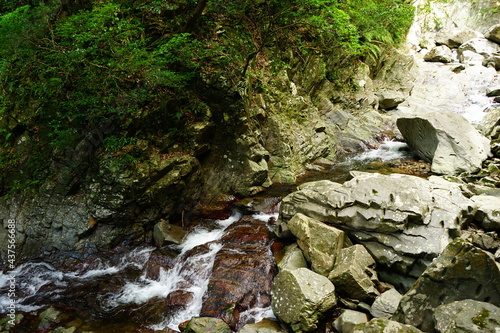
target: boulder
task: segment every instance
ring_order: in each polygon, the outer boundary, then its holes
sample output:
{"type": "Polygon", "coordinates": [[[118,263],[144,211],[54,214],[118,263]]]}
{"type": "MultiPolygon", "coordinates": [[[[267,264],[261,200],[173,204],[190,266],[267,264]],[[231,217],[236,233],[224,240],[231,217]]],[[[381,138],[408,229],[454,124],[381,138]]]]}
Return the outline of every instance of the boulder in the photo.
{"type": "Polygon", "coordinates": [[[490,97],[495,97],[500,96],[500,87],[498,86],[496,87],[492,87],[494,88],[487,89],[487,96],[490,97]]]}
{"type": "Polygon", "coordinates": [[[405,101],[405,96],[402,92],[398,91],[393,91],[386,90],[375,93],[378,98],[379,104],[379,108],[383,110],[390,110],[395,108],[400,104],[405,101]]]}
{"type": "Polygon", "coordinates": [[[303,253],[300,249],[296,243],[290,245],[285,248],[285,252],[281,260],[279,261],[278,266],[279,270],[293,270],[299,268],[307,268],[308,266],[305,258],[304,257],[303,253]]]}
{"type": "Polygon", "coordinates": [[[276,274],[275,260],[269,249],[271,242],[271,234],[265,222],[256,220],[246,215],[240,220],[232,224],[226,229],[225,234],[221,239],[222,247],[216,255],[200,315],[204,317],[217,317],[223,319],[234,331],[242,325],[239,314],[256,306],[265,308],[271,305],[271,287],[273,278],[276,274]]]}
{"type": "Polygon", "coordinates": [[[471,299],[483,302],[488,302],[496,306],[500,306],[500,276],[499,267],[494,258],[491,254],[474,246],[470,243],[462,239],[456,239],[445,249],[441,255],[432,262],[410,290],[403,297],[395,314],[392,319],[403,323],[412,325],[426,332],[432,332],[435,328],[433,317],[434,312],[439,306],[460,300],[471,299]]]}
{"type": "Polygon", "coordinates": [[[479,131],[488,138],[492,139],[500,133],[500,108],[494,108],[489,111],[482,120],[478,127],[479,131]]]}
{"type": "Polygon", "coordinates": [[[500,71],[500,53],[495,53],[486,57],[483,61],[482,65],[486,67],[492,67],[496,69],[494,70],[500,71]]]}
{"type": "Polygon", "coordinates": [[[500,43],[500,24],[496,24],[488,30],[488,31],[485,35],[486,38],[496,43],[500,43]]]}
{"type": "Polygon", "coordinates": [[[343,231],[306,216],[298,212],[289,222],[288,226],[293,235],[297,238],[297,244],[301,249],[307,261],[310,262],[312,270],[319,274],[326,275],[332,270],[336,259],[340,252],[343,246],[345,236],[343,231]]]}
{"type": "Polygon", "coordinates": [[[448,46],[444,45],[440,45],[440,46],[435,47],[424,56],[424,60],[430,62],[436,62],[449,63],[453,61],[453,55],[451,50],[448,46]]]}
{"type": "Polygon", "coordinates": [[[268,319],[264,319],[260,321],[260,322],[252,324],[247,324],[241,328],[238,332],[239,333],[285,333],[288,331],[283,330],[277,322],[273,320],[268,319]]]}
{"type": "Polygon", "coordinates": [[[317,328],[318,321],[323,314],[334,306],[337,302],[334,285],[325,277],[305,268],[300,268],[292,271],[286,270],[280,272],[276,277],[273,283],[272,292],[272,309],[277,318],[291,326],[292,330],[296,332],[312,331],[317,328]]]}
{"type": "Polygon", "coordinates": [[[353,333],[407,333],[423,333],[420,330],[410,325],[405,325],[395,321],[390,320],[386,318],[377,318],[365,323],[359,324],[354,327],[353,333]]]}
{"type": "Polygon", "coordinates": [[[440,333],[454,333],[459,332],[464,333],[487,332],[499,332],[495,329],[500,329],[500,309],[492,304],[468,299],[466,300],[458,301],[439,306],[434,313],[436,325],[435,330],[440,333]]]}
{"type": "Polygon", "coordinates": [[[330,273],[328,277],[336,287],[338,294],[348,298],[364,301],[369,301],[379,294],[374,283],[377,279],[375,269],[375,262],[371,256],[363,246],[358,244],[341,250],[340,254],[334,269],[330,273]]]}
{"type": "Polygon", "coordinates": [[[446,30],[441,32],[436,35],[435,40],[436,44],[441,45],[445,45],[451,48],[457,48],[464,43],[472,39],[476,38],[483,37],[481,33],[466,27],[464,28],[458,28],[450,30],[446,30]]]}
{"type": "Polygon", "coordinates": [[[486,58],[482,55],[473,51],[467,50],[465,50],[458,55],[458,58],[459,62],[465,65],[472,66],[480,66],[484,63],[486,58]]]}
{"type": "Polygon", "coordinates": [[[394,313],[397,309],[398,305],[402,298],[402,296],[396,289],[392,288],[384,292],[379,296],[375,300],[371,308],[371,313],[373,317],[377,318],[381,317],[390,318],[394,313]]]}
{"type": "Polygon", "coordinates": [[[500,51],[500,45],[490,41],[485,38],[476,38],[472,39],[461,45],[458,49],[458,53],[459,57],[464,51],[471,51],[479,54],[483,56],[483,57],[487,57],[492,54],[496,53],[500,51]]]}
{"type": "Polygon", "coordinates": [[[231,330],[227,324],[222,320],[218,318],[206,317],[193,317],[189,322],[186,327],[183,331],[183,333],[231,333],[231,330]]]}
{"type": "Polygon", "coordinates": [[[351,333],[356,325],[359,324],[368,322],[368,318],[366,314],[361,312],[356,311],[346,309],[348,310],[343,310],[341,315],[334,321],[333,325],[336,330],[340,333],[351,333]]]}
{"type": "Polygon", "coordinates": [[[429,113],[411,117],[404,117],[397,119],[397,125],[407,143],[414,152],[422,158],[432,163],[431,171],[440,174],[456,174],[464,172],[472,173],[478,171],[481,167],[482,162],[487,158],[490,151],[490,141],[478,132],[463,116],[451,111],[442,111],[429,113]]]}
{"type": "Polygon", "coordinates": [[[157,247],[161,247],[168,244],[174,244],[178,245],[181,244],[187,232],[182,227],[168,223],[168,222],[163,220],[159,222],[154,226],[153,236],[155,243],[157,247]]]}
{"type": "Polygon", "coordinates": [[[500,231],[500,197],[483,195],[479,195],[471,197],[471,200],[476,204],[477,208],[477,212],[475,216],[475,219],[478,223],[484,230],[491,231],[500,231]]]}
{"type": "MultiPolygon", "coordinates": [[[[459,184],[446,181],[434,175],[427,180],[414,176],[399,174],[385,175],[374,173],[352,172],[354,178],[342,184],[324,180],[301,185],[298,190],[284,198],[281,205],[275,232],[281,237],[289,237],[288,222],[295,214],[300,213],[332,225],[347,232],[350,238],[365,246],[380,267],[415,279],[421,274],[432,259],[438,256],[452,239],[460,234],[460,226],[473,218],[474,203],[462,194],[459,184]]],[[[400,276],[394,282],[399,284],[400,276]]],[[[409,283],[408,288],[413,284],[414,280],[409,283]]]]}

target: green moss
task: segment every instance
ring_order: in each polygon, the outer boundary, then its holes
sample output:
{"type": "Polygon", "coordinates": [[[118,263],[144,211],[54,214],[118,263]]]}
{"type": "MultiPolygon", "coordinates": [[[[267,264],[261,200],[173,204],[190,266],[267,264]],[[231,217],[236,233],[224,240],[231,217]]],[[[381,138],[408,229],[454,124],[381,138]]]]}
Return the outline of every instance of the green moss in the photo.
{"type": "Polygon", "coordinates": [[[481,328],[485,328],[487,325],[486,321],[489,317],[490,315],[490,311],[483,309],[479,314],[472,318],[471,319],[472,322],[476,325],[481,328]]]}

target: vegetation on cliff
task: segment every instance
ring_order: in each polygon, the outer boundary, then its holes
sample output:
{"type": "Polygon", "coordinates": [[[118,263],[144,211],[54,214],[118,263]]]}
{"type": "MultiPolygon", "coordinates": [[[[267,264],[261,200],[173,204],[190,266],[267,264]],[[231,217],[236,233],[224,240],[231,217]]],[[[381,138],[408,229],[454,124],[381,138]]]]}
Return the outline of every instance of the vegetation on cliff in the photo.
{"type": "Polygon", "coordinates": [[[201,121],[209,121],[221,126],[234,123],[244,109],[230,113],[217,105],[219,96],[207,92],[214,86],[235,94],[229,98],[244,99],[248,85],[259,86],[259,78],[251,73],[261,72],[271,78],[276,71],[288,67],[289,55],[334,54],[352,59],[375,56],[383,44],[397,44],[403,40],[413,19],[413,7],[405,0],[295,0],[277,1],[255,0],[240,1],[210,0],[87,0],[69,1],[0,0],[0,196],[18,188],[33,188],[63,168],[70,174],[76,166],[70,164],[77,146],[85,139],[93,142],[88,152],[92,159],[117,159],[127,164],[140,160],[147,149],[159,149],[166,153],[183,150],[182,145],[190,134],[186,126],[201,121]],[[175,144],[180,148],[170,149],[175,144]]]}

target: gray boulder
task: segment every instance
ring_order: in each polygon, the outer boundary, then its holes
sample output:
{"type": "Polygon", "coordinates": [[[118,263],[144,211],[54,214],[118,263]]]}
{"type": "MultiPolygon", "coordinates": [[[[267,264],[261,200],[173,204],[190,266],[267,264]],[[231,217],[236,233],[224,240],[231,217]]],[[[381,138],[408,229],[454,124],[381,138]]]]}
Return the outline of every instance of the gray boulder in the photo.
{"type": "Polygon", "coordinates": [[[371,313],[373,317],[377,318],[381,317],[390,318],[394,313],[397,309],[398,305],[402,298],[402,295],[395,289],[393,288],[386,291],[376,298],[371,308],[371,313]]]}
{"type": "Polygon", "coordinates": [[[400,104],[405,101],[405,96],[401,91],[387,90],[382,90],[384,91],[377,92],[376,95],[378,98],[379,104],[379,108],[383,110],[390,110],[395,108],[400,104]]]}
{"type": "Polygon", "coordinates": [[[366,314],[361,312],[346,309],[342,311],[342,314],[334,321],[333,325],[336,330],[340,333],[351,333],[356,325],[359,324],[368,322],[368,318],[366,314]]]}
{"type": "Polygon", "coordinates": [[[499,331],[495,329],[500,328],[500,309],[492,304],[468,299],[467,300],[452,302],[438,307],[434,313],[434,317],[436,322],[436,330],[440,333],[454,333],[458,332],[463,333],[488,332],[495,333],[499,331]]]}
{"type": "Polygon", "coordinates": [[[209,317],[195,317],[190,320],[185,329],[182,333],[231,333],[231,329],[222,319],[209,317]]]}
{"type": "Polygon", "coordinates": [[[487,158],[490,152],[490,141],[478,132],[463,116],[451,111],[442,111],[429,113],[411,117],[398,118],[397,122],[397,126],[411,149],[422,158],[432,163],[431,170],[436,173],[441,174],[456,174],[464,172],[472,173],[478,171],[481,167],[482,162],[487,158]]]}
{"type": "Polygon", "coordinates": [[[410,325],[405,325],[395,321],[392,321],[386,318],[377,318],[365,323],[359,324],[354,327],[353,333],[423,333],[420,330],[410,325]]]}
{"type": "Polygon", "coordinates": [[[494,258],[491,254],[474,246],[470,243],[462,239],[456,239],[445,249],[441,255],[432,262],[410,290],[403,297],[395,314],[392,319],[403,323],[412,325],[426,332],[432,332],[434,328],[433,314],[439,306],[453,302],[468,299],[491,303],[496,306],[500,306],[500,276],[499,267],[494,258]]]}
{"type": "Polygon", "coordinates": [[[482,56],[482,57],[487,58],[496,53],[500,51],[500,45],[497,44],[485,38],[474,38],[464,43],[459,47],[457,51],[459,59],[463,56],[464,52],[471,51],[482,56]]]}
{"type": "Polygon", "coordinates": [[[491,231],[500,231],[500,197],[483,195],[471,197],[471,200],[476,204],[477,208],[477,212],[475,218],[478,223],[484,230],[491,231]]]}
{"type": "Polygon", "coordinates": [[[278,263],[278,267],[280,271],[285,270],[293,270],[299,268],[307,268],[308,266],[305,258],[302,252],[296,243],[290,245],[285,248],[285,252],[282,258],[278,263]]]}
{"type": "Polygon", "coordinates": [[[325,277],[309,270],[305,268],[300,268],[292,271],[286,270],[280,272],[275,278],[272,289],[272,309],[277,318],[291,326],[292,330],[295,332],[313,331],[317,326],[318,321],[323,314],[334,306],[337,302],[334,285],[325,277]]]}
{"type": "Polygon", "coordinates": [[[161,247],[168,244],[174,244],[178,245],[181,244],[187,232],[182,227],[175,225],[173,225],[164,220],[163,220],[154,225],[153,236],[155,243],[157,247],[161,247]]]}
{"type": "Polygon", "coordinates": [[[311,263],[311,269],[315,272],[326,276],[333,268],[335,261],[343,246],[345,236],[343,231],[306,216],[298,212],[289,222],[288,226],[290,230],[297,238],[297,243],[301,249],[307,261],[311,263]]]}
{"type": "Polygon", "coordinates": [[[459,62],[465,65],[472,66],[482,66],[485,61],[486,57],[480,54],[473,51],[467,50],[465,50],[458,55],[458,58],[459,62]]]}
{"type": "Polygon", "coordinates": [[[330,273],[328,277],[336,287],[338,293],[345,297],[363,301],[370,301],[379,294],[374,283],[378,278],[374,269],[376,264],[372,257],[363,246],[358,244],[341,250],[340,254],[334,269],[330,273]]]}
{"type": "MultiPolygon", "coordinates": [[[[427,180],[414,176],[398,174],[386,175],[374,173],[353,172],[355,178],[342,184],[326,181],[311,182],[299,186],[299,190],[285,197],[282,202],[276,226],[276,234],[282,238],[292,235],[288,229],[288,223],[295,214],[300,213],[347,231],[350,238],[366,247],[379,266],[404,275],[416,278],[423,272],[431,259],[437,257],[451,240],[458,235],[462,224],[473,218],[474,203],[463,195],[459,184],[449,182],[433,175],[427,180]]],[[[399,276],[394,283],[401,281],[399,276]]]]}
{"type": "Polygon", "coordinates": [[[488,30],[488,31],[485,35],[486,38],[496,43],[500,43],[500,24],[496,24],[488,30]]]}
{"type": "Polygon", "coordinates": [[[500,108],[492,109],[487,113],[478,126],[479,131],[488,138],[492,139],[497,136],[500,132],[500,108]]]}
{"type": "Polygon", "coordinates": [[[464,28],[458,28],[450,30],[446,30],[441,32],[437,34],[435,38],[435,42],[439,45],[445,45],[451,48],[457,48],[464,43],[472,39],[482,37],[481,33],[466,27],[464,28]]]}
{"type": "Polygon", "coordinates": [[[434,48],[430,51],[424,56],[424,60],[430,62],[436,62],[449,63],[453,61],[453,57],[451,49],[447,46],[445,45],[441,45],[434,48]]]}

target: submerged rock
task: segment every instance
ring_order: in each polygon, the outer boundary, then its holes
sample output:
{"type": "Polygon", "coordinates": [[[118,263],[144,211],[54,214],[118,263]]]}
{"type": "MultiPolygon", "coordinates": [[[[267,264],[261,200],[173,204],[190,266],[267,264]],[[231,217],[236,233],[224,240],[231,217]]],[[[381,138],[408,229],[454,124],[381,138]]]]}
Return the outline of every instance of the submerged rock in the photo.
{"type": "Polygon", "coordinates": [[[463,333],[486,332],[496,332],[496,328],[500,328],[500,308],[489,303],[467,299],[467,300],[452,302],[438,307],[433,315],[436,322],[436,331],[440,333],[454,333],[459,332],[463,333]]]}
{"type": "MultiPolygon", "coordinates": [[[[301,213],[334,226],[347,232],[350,238],[366,247],[379,266],[406,276],[410,276],[416,279],[423,272],[430,261],[441,253],[449,242],[460,234],[461,225],[471,220],[474,212],[474,203],[463,195],[459,184],[446,181],[433,175],[427,180],[414,176],[398,174],[386,175],[374,173],[352,172],[355,178],[342,184],[326,181],[311,182],[300,186],[298,190],[283,199],[275,232],[282,237],[292,236],[287,226],[290,220],[296,213],[301,213]]],[[[400,283],[399,279],[387,282],[400,283]]]]}
{"type": "Polygon", "coordinates": [[[494,258],[491,254],[476,247],[464,240],[458,238],[448,246],[439,257],[432,262],[410,290],[403,297],[395,314],[392,319],[403,323],[412,325],[426,332],[433,332],[435,325],[433,314],[439,306],[453,302],[468,299],[491,303],[496,306],[500,306],[500,276],[499,267],[494,258]]]}
{"type": "Polygon", "coordinates": [[[338,229],[306,216],[302,214],[298,213],[289,221],[288,226],[290,230],[297,238],[297,242],[303,253],[307,261],[311,263],[311,269],[319,274],[326,275],[332,270],[336,259],[340,253],[344,243],[344,232],[338,229]]]}
{"type": "Polygon", "coordinates": [[[292,271],[286,270],[280,272],[276,277],[273,283],[272,292],[272,308],[275,315],[281,320],[290,326],[294,332],[303,332],[312,331],[317,328],[317,324],[320,318],[323,314],[334,306],[337,302],[334,285],[325,277],[309,270],[305,268],[300,268],[292,271]]]}
{"type": "Polygon", "coordinates": [[[473,173],[479,170],[483,161],[487,158],[490,151],[490,141],[478,132],[463,116],[451,111],[443,111],[429,113],[411,117],[398,118],[397,125],[410,148],[423,159],[432,162],[431,170],[436,173],[443,174],[457,174],[463,172],[473,173]]]}

